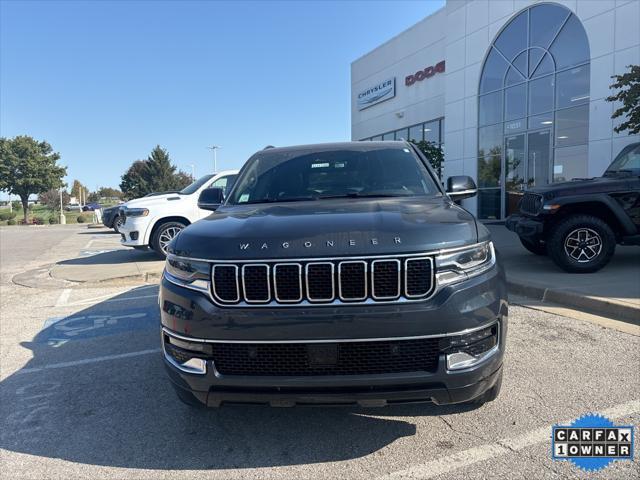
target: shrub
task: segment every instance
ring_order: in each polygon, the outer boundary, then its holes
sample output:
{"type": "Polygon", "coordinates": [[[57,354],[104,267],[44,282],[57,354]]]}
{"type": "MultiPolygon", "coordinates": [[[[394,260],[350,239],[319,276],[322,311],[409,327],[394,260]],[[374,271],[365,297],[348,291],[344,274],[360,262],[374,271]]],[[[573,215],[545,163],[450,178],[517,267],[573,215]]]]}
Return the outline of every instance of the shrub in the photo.
{"type": "Polygon", "coordinates": [[[54,216],[50,216],[48,220],[48,223],[51,224],[56,224],[58,223],[58,219],[54,216]]]}
{"type": "Polygon", "coordinates": [[[7,221],[7,225],[16,225],[16,220],[12,218],[7,221]]]}
{"type": "Polygon", "coordinates": [[[45,221],[45,219],[41,217],[37,216],[38,217],[33,217],[32,222],[35,225],[44,225],[45,221]]]}
{"type": "Polygon", "coordinates": [[[5,221],[16,218],[17,214],[17,212],[13,211],[11,212],[1,212],[0,215],[0,221],[5,221]]]}
{"type": "Polygon", "coordinates": [[[84,223],[86,220],[84,216],[80,215],[77,218],[77,223],[84,223]]]}

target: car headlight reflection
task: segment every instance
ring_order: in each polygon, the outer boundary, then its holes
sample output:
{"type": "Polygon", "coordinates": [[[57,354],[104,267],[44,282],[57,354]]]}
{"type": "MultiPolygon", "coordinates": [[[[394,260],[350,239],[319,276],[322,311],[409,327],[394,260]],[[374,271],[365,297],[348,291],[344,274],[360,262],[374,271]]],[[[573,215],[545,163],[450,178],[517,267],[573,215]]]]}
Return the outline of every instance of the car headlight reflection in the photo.
{"type": "Polygon", "coordinates": [[[494,267],[496,259],[493,243],[489,241],[478,244],[471,247],[462,249],[449,253],[445,253],[436,257],[437,279],[438,286],[444,286],[463,281],[485,272],[494,267]]]}

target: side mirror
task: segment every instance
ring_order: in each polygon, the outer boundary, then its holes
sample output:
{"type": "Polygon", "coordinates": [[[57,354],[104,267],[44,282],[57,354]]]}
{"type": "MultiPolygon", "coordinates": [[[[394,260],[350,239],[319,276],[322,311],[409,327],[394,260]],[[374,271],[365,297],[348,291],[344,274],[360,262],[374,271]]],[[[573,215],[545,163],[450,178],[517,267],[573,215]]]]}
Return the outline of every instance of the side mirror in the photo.
{"type": "Polygon", "coordinates": [[[474,181],[471,177],[464,175],[460,176],[452,176],[447,179],[447,194],[455,201],[475,196],[477,193],[477,187],[474,181]]]}
{"type": "Polygon", "coordinates": [[[201,209],[213,211],[217,210],[219,206],[223,203],[224,199],[224,193],[222,188],[215,187],[204,189],[200,194],[198,200],[198,207],[201,209]]]}

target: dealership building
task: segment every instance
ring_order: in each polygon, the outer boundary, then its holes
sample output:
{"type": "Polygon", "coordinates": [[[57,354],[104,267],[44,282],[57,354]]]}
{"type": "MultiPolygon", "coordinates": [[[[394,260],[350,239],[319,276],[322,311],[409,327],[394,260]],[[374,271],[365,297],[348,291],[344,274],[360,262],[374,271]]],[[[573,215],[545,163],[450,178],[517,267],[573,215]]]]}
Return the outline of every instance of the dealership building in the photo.
{"type": "Polygon", "coordinates": [[[469,175],[476,180],[479,190],[477,197],[465,200],[464,205],[483,219],[501,219],[513,212],[523,188],[578,178],[599,176],[617,153],[627,144],[640,141],[640,136],[613,132],[620,119],[611,119],[615,104],[606,101],[613,75],[625,72],[628,65],[640,63],[640,1],[578,0],[543,2],[512,0],[448,0],[444,7],[355,61],[351,64],[351,135],[353,140],[425,140],[442,145],[445,155],[443,179],[453,175],[469,175]]]}

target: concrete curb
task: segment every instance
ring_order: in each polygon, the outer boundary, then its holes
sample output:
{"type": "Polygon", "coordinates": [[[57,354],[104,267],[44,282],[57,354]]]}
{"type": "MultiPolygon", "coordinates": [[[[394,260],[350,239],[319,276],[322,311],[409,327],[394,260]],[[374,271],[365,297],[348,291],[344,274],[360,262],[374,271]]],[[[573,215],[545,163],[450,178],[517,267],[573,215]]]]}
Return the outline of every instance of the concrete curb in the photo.
{"type": "Polygon", "coordinates": [[[508,279],[507,283],[509,293],[519,295],[543,302],[555,303],[564,306],[587,312],[601,314],[627,322],[640,325],[640,309],[627,305],[616,302],[612,302],[602,298],[597,298],[580,295],[574,293],[510,281],[508,279]]]}

